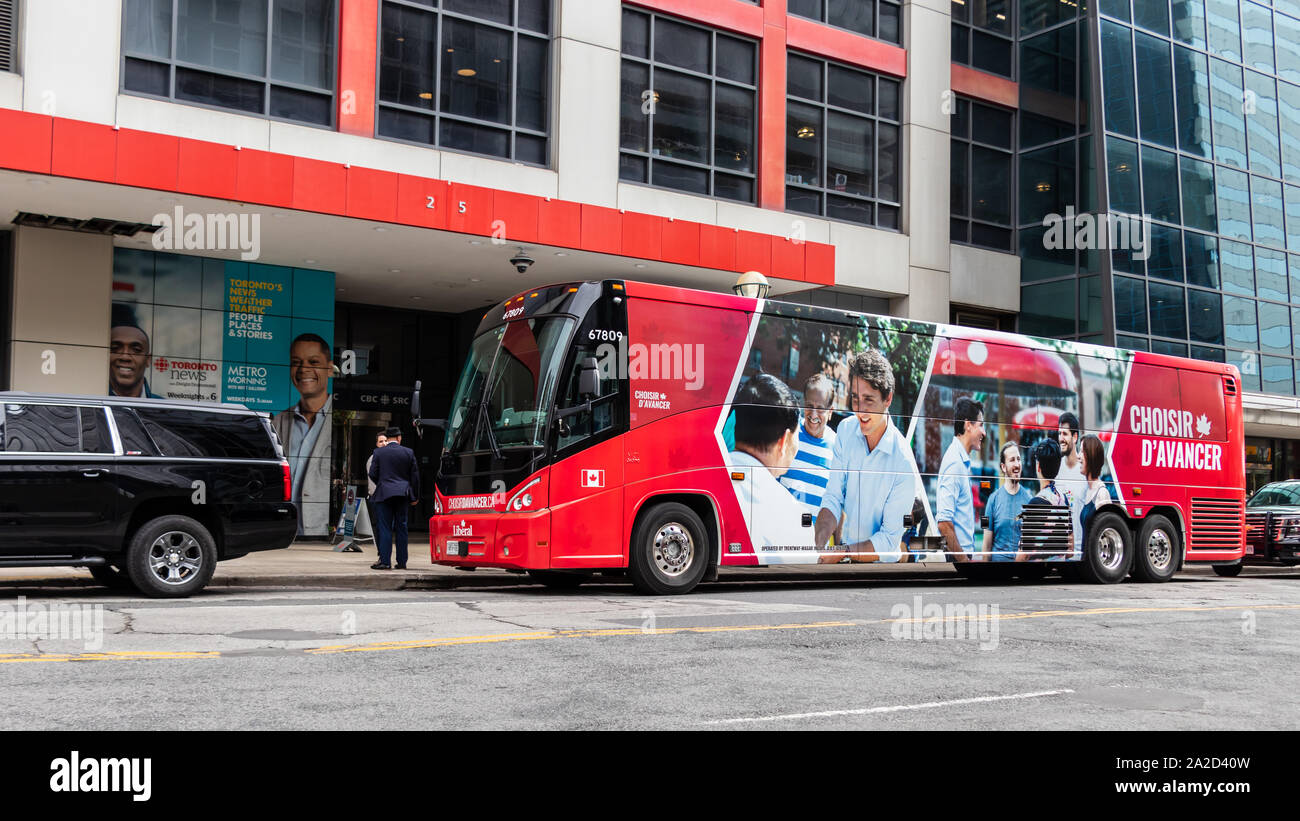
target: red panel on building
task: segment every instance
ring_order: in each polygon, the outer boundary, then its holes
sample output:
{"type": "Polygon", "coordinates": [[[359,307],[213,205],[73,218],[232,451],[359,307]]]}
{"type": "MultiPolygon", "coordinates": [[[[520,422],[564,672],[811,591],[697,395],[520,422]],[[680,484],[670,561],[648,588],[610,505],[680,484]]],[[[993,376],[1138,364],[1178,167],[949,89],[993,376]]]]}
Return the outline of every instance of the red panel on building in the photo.
{"type": "Polygon", "coordinates": [[[646,214],[625,212],[622,216],[622,255],[645,259],[658,260],[662,258],[663,225],[667,222],[663,218],[646,214]]]}
{"type": "Polygon", "coordinates": [[[700,223],[682,220],[665,220],[662,227],[661,254],[663,261],[694,266],[700,264],[700,223]]]}
{"type": "Polygon", "coordinates": [[[245,148],[238,152],[236,176],[236,199],[243,202],[277,206],[291,207],[292,198],[293,156],[245,148]]]}
{"type": "Polygon", "coordinates": [[[382,221],[394,221],[396,216],[396,202],[398,190],[398,177],[396,173],[353,166],[347,169],[347,215],[351,217],[382,221]]]}
{"type": "Polygon", "coordinates": [[[810,283],[815,283],[821,285],[835,285],[835,256],[836,250],[833,245],[821,243],[807,242],[805,246],[805,280],[810,283]]]}
{"type": "Polygon", "coordinates": [[[538,202],[538,242],[562,247],[579,248],[582,244],[581,205],[574,202],[548,198],[538,202]]]}
{"type": "Polygon", "coordinates": [[[907,52],[902,47],[844,30],[791,15],[787,19],[786,44],[791,48],[830,58],[853,65],[902,78],[907,74],[907,52]]]}
{"type": "Polygon", "coordinates": [[[770,235],[747,231],[741,231],[736,234],[736,257],[734,270],[741,271],[755,270],[767,276],[780,276],[772,270],[772,247],[774,238],[770,235]]]}
{"type": "Polygon", "coordinates": [[[515,243],[532,243],[538,241],[538,226],[539,198],[534,196],[503,191],[495,191],[493,202],[493,222],[491,231],[494,238],[499,236],[508,242],[515,243]]]}
{"type": "Polygon", "coordinates": [[[590,251],[617,254],[621,253],[622,241],[622,215],[616,209],[584,204],[581,207],[581,248],[590,251]]]}
{"type": "Polygon", "coordinates": [[[950,88],[955,93],[1012,108],[1018,108],[1019,98],[1019,89],[1017,83],[1009,79],[962,65],[954,64],[951,67],[950,88]]]}
{"type": "Polygon", "coordinates": [[[116,180],[119,184],[163,190],[174,190],[177,185],[179,157],[179,139],[171,136],[130,129],[120,129],[118,133],[116,164],[116,180]]]}
{"type": "Polygon", "coordinates": [[[345,214],[347,203],[347,169],[342,164],[295,157],[294,162],[292,207],[301,210],[333,214],[345,214]]]}
{"type": "Polygon", "coordinates": [[[448,199],[448,184],[444,181],[408,175],[399,175],[397,198],[396,221],[410,225],[441,229],[445,229],[447,225],[448,199]]]}
{"type": "Polygon", "coordinates": [[[771,275],[780,278],[790,280],[805,280],[805,250],[807,243],[782,237],[772,237],[771,242],[771,275]]]}
{"type": "Polygon", "coordinates": [[[339,93],[337,97],[338,128],[339,132],[366,137],[375,136],[375,95],[378,42],[377,31],[379,15],[378,0],[341,0],[339,11],[339,93]]]}
{"type": "Polygon", "coordinates": [[[110,126],[59,118],[53,120],[51,171],[56,175],[114,183],[116,175],[116,131],[110,126]]]}
{"type": "Polygon", "coordinates": [[[3,136],[3,148],[0,152],[0,167],[47,174],[51,171],[52,118],[48,116],[0,108],[0,132],[3,136]]]}
{"type": "Polygon", "coordinates": [[[235,183],[238,153],[232,146],[196,140],[181,139],[179,143],[177,185],[177,192],[227,199],[235,199],[235,183]]]}
{"type": "Polygon", "coordinates": [[[460,183],[450,183],[447,222],[447,229],[458,232],[485,236],[490,234],[493,217],[493,190],[460,183]]]}
{"type": "Polygon", "coordinates": [[[736,254],[737,232],[730,228],[701,224],[700,229],[700,266],[728,271],[735,270],[736,254]]]}

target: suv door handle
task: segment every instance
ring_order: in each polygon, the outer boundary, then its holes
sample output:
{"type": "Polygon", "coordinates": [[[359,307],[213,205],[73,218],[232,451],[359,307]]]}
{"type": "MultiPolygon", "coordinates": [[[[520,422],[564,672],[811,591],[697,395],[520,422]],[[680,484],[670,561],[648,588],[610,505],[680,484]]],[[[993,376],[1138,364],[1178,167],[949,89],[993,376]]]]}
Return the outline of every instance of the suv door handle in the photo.
{"type": "Polygon", "coordinates": [[[91,470],[84,470],[82,473],[83,476],[87,478],[97,478],[103,475],[104,471],[101,469],[93,469],[91,470]]]}

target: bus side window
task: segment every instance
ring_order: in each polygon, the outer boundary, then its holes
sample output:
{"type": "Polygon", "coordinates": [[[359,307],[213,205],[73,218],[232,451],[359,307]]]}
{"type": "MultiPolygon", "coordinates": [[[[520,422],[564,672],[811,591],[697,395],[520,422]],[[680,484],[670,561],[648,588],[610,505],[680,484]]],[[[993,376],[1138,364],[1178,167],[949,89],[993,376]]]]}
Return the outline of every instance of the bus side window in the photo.
{"type": "Polygon", "coordinates": [[[600,383],[600,395],[596,397],[579,396],[579,380],[583,359],[597,356],[596,348],[587,346],[579,346],[574,349],[565,378],[562,400],[557,406],[561,410],[579,405],[589,400],[594,402],[591,410],[574,414],[561,420],[557,440],[557,449],[562,450],[579,441],[607,430],[616,424],[615,413],[616,403],[605,398],[617,393],[620,381],[616,378],[601,378],[600,383]],[[605,400],[596,403],[596,399],[605,400]]]}

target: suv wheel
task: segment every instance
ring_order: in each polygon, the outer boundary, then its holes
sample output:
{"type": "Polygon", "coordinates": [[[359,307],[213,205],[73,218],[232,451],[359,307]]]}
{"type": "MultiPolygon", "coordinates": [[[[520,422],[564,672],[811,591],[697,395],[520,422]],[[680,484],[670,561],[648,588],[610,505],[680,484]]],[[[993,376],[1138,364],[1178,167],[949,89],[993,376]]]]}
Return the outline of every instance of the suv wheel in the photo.
{"type": "Polygon", "coordinates": [[[129,590],[133,588],[131,581],[125,572],[115,566],[104,564],[106,565],[93,565],[88,568],[94,580],[105,587],[114,590],[129,590]]]}
{"type": "Polygon", "coordinates": [[[211,534],[201,523],[189,517],[170,514],[147,522],[135,534],[128,548],[126,569],[131,580],[144,595],[160,598],[186,597],[203,588],[212,577],[216,562],[216,548],[211,534]]]}
{"type": "Polygon", "coordinates": [[[1125,520],[1113,511],[1099,514],[1090,524],[1079,569],[1083,579],[1093,583],[1113,584],[1123,581],[1128,575],[1133,562],[1132,535],[1125,520]]]}
{"type": "Polygon", "coordinates": [[[711,547],[702,521],[694,511],[681,503],[662,503],[651,508],[641,517],[634,530],[630,546],[629,574],[634,585],[640,592],[655,595],[669,595],[689,592],[702,580],[711,559],[711,547]]]}

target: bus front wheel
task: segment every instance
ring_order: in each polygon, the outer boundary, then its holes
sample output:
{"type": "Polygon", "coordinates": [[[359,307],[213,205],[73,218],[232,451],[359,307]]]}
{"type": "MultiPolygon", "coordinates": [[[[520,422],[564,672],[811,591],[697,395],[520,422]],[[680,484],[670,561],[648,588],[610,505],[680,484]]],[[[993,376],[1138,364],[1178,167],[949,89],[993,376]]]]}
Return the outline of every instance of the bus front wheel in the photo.
{"type": "Polygon", "coordinates": [[[1176,529],[1166,516],[1155,514],[1147,517],[1139,531],[1133,566],[1133,577],[1139,581],[1157,583],[1169,581],[1174,576],[1178,563],[1178,552],[1179,541],[1176,529]]]}
{"type": "Polygon", "coordinates": [[[689,592],[702,580],[711,559],[711,551],[703,522],[693,510],[681,503],[667,502],[655,505],[640,518],[634,530],[630,546],[629,575],[638,592],[656,595],[671,595],[689,592]]]}
{"type": "Polygon", "coordinates": [[[1094,583],[1111,584],[1123,581],[1129,573],[1133,562],[1132,535],[1127,523],[1121,516],[1113,512],[1106,512],[1098,515],[1089,527],[1079,571],[1084,580],[1094,583]]]}

